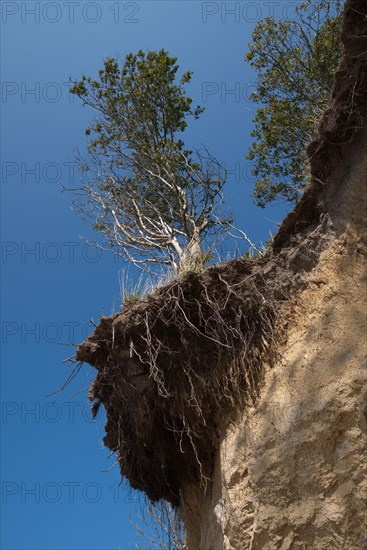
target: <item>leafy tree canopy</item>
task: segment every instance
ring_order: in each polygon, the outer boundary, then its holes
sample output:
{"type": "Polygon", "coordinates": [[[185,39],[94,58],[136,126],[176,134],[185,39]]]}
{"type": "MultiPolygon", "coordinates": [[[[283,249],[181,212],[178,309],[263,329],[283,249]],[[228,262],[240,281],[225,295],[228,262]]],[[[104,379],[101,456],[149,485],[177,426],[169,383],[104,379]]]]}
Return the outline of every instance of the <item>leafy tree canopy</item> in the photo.
{"type": "Polygon", "coordinates": [[[296,203],[308,183],[308,166],[305,146],[314,138],[322,113],[329,103],[334,81],[334,77],[341,51],[340,30],[343,6],[342,0],[306,0],[298,5],[295,9],[294,17],[277,20],[272,17],[265,18],[256,25],[248,51],[245,58],[257,72],[257,89],[252,95],[252,100],[259,104],[254,120],[255,127],[251,135],[255,139],[246,157],[253,162],[253,173],[257,179],[253,194],[258,205],[263,207],[277,198],[296,203]]]}
{"type": "Polygon", "coordinates": [[[186,95],[185,86],[191,81],[192,72],[186,72],[177,81],[178,61],[163,50],[127,54],[122,67],[114,57],[106,60],[96,79],[84,75],[70,90],[96,111],[97,117],[86,131],[89,140],[87,157],[77,157],[84,176],[84,184],[80,189],[83,200],[79,202],[79,209],[93,217],[95,228],[105,236],[105,246],[142,267],[152,263],[169,265],[176,270],[200,265],[205,257],[202,248],[202,239],[223,229],[227,223],[218,215],[222,188],[226,180],[224,170],[208,151],[194,152],[186,149],[182,137],[189,117],[198,118],[203,110],[200,106],[193,108],[191,99],[186,95]]]}

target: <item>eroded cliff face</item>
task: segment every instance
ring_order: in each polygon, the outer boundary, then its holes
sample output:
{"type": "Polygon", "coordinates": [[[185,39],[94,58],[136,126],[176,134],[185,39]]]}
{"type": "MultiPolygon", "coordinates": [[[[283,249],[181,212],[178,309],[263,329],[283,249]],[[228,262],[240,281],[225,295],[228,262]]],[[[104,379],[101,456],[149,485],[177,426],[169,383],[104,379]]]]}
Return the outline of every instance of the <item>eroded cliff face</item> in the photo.
{"type": "MultiPolygon", "coordinates": [[[[282,346],[280,359],[273,368],[266,370],[258,402],[223,429],[213,480],[212,491],[205,495],[186,488],[185,514],[189,537],[188,548],[213,549],[255,549],[259,550],[296,549],[335,549],[362,550],[367,547],[367,470],[366,439],[367,429],[366,258],[360,251],[361,239],[351,242],[351,235],[357,227],[348,227],[348,236],[335,239],[321,256],[319,265],[309,276],[308,286],[283,313],[282,321],[287,326],[287,337],[282,346]]],[[[364,195],[367,178],[366,170],[354,189],[364,195]]]]}
{"type": "MultiPolygon", "coordinates": [[[[318,206],[321,218],[327,217],[327,244],[320,254],[316,265],[305,275],[304,285],[284,306],[277,322],[279,357],[272,369],[266,366],[258,401],[241,411],[235,419],[223,424],[211,488],[205,493],[189,484],[184,487],[186,524],[188,536],[187,548],[264,550],[333,549],[364,550],[367,546],[367,277],[366,261],[367,241],[366,219],[367,209],[367,133],[365,129],[367,51],[365,3],[350,0],[347,4],[343,33],[345,52],[337,75],[333,105],[322,121],[319,138],[309,147],[314,181],[320,183],[318,206]],[[345,139],[346,124],[354,131],[345,139]]],[[[314,199],[307,197],[286,219],[276,239],[276,246],[293,256],[289,235],[303,217],[312,226],[312,209],[306,205],[314,199]]],[[[302,257],[299,266],[302,272],[302,257]]]]}
{"type": "Polygon", "coordinates": [[[343,30],[344,53],[336,76],[333,103],[321,122],[319,136],[308,148],[313,182],[296,208],[284,221],[268,254],[256,261],[241,259],[175,280],[138,303],[128,304],[115,316],[102,318],[94,333],[77,349],[77,361],[93,364],[98,373],[89,393],[95,412],[102,403],[107,413],[105,445],[118,454],[121,473],[134,488],[144,491],[153,502],[163,498],[182,509],[185,522],[187,550],[240,550],[333,549],[364,550],[367,546],[367,459],[366,455],[367,389],[366,339],[367,331],[366,215],[367,211],[367,24],[365,0],[347,0],[343,30]]]}

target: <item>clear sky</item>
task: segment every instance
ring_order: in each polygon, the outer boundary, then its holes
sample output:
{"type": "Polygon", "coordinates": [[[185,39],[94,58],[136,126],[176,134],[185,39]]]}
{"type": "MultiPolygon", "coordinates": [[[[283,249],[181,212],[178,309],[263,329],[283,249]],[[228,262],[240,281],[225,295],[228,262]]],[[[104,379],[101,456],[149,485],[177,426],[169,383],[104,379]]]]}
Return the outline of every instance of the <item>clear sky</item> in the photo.
{"type": "Polygon", "coordinates": [[[69,194],[60,192],[62,183],[69,187],[78,185],[78,174],[73,172],[73,150],[84,141],[84,130],[92,116],[68,91],[68,76],[76,78],[83,73],[95,75],[107,56],[163,47],[177,57],[182,70],[192,70],[194,75],[189,91],[196,104],[203,104],[207,110],[198,122],[193,121],[187,135],[187,145],[194,147],[204,143],[225,165],[230,174],[224,195],[240,226],[257,242],[265,241],[285,215],[288,206],[279,205],[263,210],[253,204],[251,194],[253,182],[244,155],[249,144],[254,106],[248,99],[253,87],[254,75],[243,59],[255,22],[268,14],[281,15],[294,6],[295,2],[260,1],[253,2],[149,1],[3,1],[1,5],[2,124],[1,145],[2,194],[2,290],[1,441],[2,447],[1,478],[2,500],[1,548],[5,550],[105,550],[134,548],[135,534],[128,521],[138,495],[120,484],[117,468],[110,469],[114,461],[102,444],[104,417],[92,422],[88,411],[87,388],[93,376],[93,369],[86,366],[56,400],[45,397],[62,385],[71,369],[61,362],[75,352],[68,344],[81,342],[91,329],[90,320],[116,311],[119,306],[119,270],[128,267],[107,253],[99,254],[79,237],[91,235],[91,230],[72,209],[69,194]]]}

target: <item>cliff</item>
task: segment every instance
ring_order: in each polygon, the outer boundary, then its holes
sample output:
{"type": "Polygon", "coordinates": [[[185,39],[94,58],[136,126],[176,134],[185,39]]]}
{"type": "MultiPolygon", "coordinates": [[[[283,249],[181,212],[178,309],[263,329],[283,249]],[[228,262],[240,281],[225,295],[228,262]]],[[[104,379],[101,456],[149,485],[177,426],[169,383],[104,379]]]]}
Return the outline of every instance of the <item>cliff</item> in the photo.
{"type": "Polygon", "coordinates": [[[111,450],[120,452],[120,470],[133,487],[144,491],[153,501],[163,498],[183,508],[188,549],[362,549],[367,546],[367,526],[364,522],[367,503],[366,425],[367,421],[366,384],[366,267],[367,233],[365,224],[367,168],[367,20],[364,0],[347,0],[342,36],[344,52],[336,77],[333,102],[321,121],[318,137],[309,147],[312,176],[311,186],[293,212],[284,221],[267,256],[258,260],[235,260],[200,274],[190,273],[155,292],[144,301],[127,305],[115,316],[102,318],[94,333],[77,350],[77,360],[92,364],[98,371],[90,392],[94,411],[103,403],[107,414],[105,443],[111,450]]]}

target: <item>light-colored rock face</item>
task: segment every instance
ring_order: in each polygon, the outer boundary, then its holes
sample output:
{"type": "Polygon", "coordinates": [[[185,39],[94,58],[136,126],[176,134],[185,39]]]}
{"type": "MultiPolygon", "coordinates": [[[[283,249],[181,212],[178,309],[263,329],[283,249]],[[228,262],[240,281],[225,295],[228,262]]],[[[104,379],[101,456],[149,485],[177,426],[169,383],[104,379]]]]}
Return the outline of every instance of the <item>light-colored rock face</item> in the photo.
{"type": "Polygon", "coordinates": [[[265,550],[330,549],[366,550],[367,544],[367,267],[366,257],[367,137],[365,133],[349,154],[350,169],[337,194],[330,194],[328,206],[334,230],[331,234],[329,245],[321,255],[318,265],[309,275],[307,286],[282,312],[280,332],[285,335],[275,367],[266,369],[258,402],[223,429],[212,485],[205,495],[201,492],[186,494],[187,549],[265,550]]]}
{"type": "Polygon", "coordinates": [[[297,298],[297,303],[283,315],[288,327],[288,336],[281,353],[281,358],[274,368],[267,370],[257,407],[251,407],[241,419],[229,425],[223,435],[213,480],[213,489],[200,503],[201,514],[190,514],[188,506],[193,506],[195,499],[188,498],[187,507],[188,548],[241,550],[334,549],[362,550],[367,548],[367,486],[366,425],[367,418],[366,317],[366,260],[360,254],[350,255],[340,241],[336,241],[322,256],[319,267],[311,276],[308,288],[297,298]]]}
{"type": "Polygon", "coordinates": [[[227,549],[291,549],[306,548],[329,549],[334,548],[363,549],[367,547],[366,513],[367,509],[366,402],[367,379],[366,358],[366,279],[365,262],[358,258],[347,257],[342,248],[335,247],[324,255],[320,266],[289,322],[293,323],[281,359],[274,369],[267,371],[258,406],[249,410],[247,416],[229,428],[221,446],[221,475],[225,508],[222,526],[224,535],[223,546],[227,549]]]}
{"type": "MultiPolygon", "coordinates": [[[[326,243],[316,265],[305,277],[305,285],[296,291],[280,313],[277,328],[279,358],[272,368],[266,366],[257,403],[246,408],[222,428],[212,481],[206,491],[183,487],[187,550],[367,550],[367,544],[367,185],[367,132],[366,128],[367,66],[364,2],[360,0],[347,0],[343,32],[345,53],[337,74],[333,104],[324,117],[318,139],[309,148],[312,173],[323,202],[323,213],[319,221],[327,220],[326,243]],[[356,127],[365,129],[348,135],[351,114],[357,117],[356,127]],[[360,91],[355,103],[354,86],[360,91]]],[[[284,227],[295,234],[298,224],[290,225],[302,211],[299,207],[284,227]]],[[[281,244],[292,255],[292,242],[282,237],[281,244]]],[[[300,244],[311,254],[306,239],[300,244]]]]}
{"type": "Polygon", "coordinates": [[[317,266],[308,276],[306,288],[287,305],[280,316],[279,332],[284,337],[279,350],[279,359],[273,368],[266,368],[258,402],[223,428],[212,481],[206,491],[186,487],[184,491],[184,508],[188,550],[309,550],[367,550],[367,231],[366,227],[367,201],[367,132],[362,132],[360,138],[340,161],[349,167],[336,192],[330,192],[327,201],[332,226],[328,246],[321,255],[317,266]]]}

